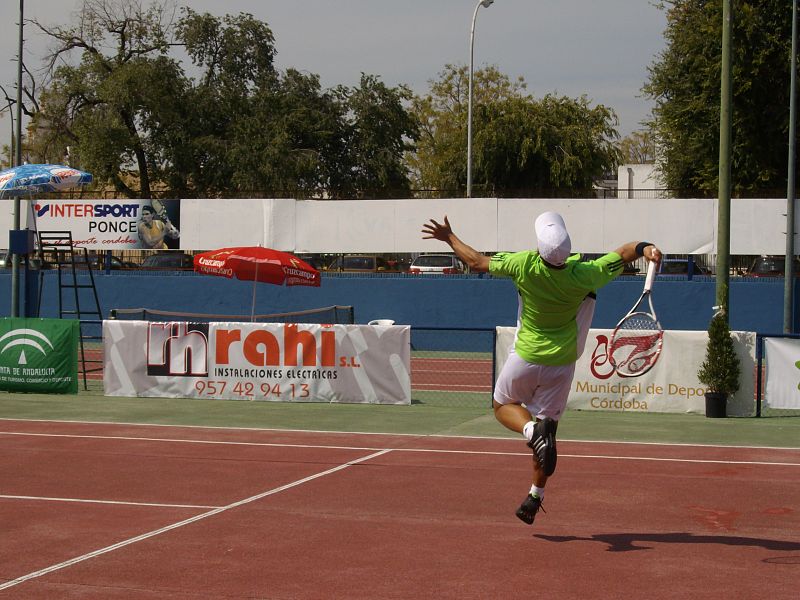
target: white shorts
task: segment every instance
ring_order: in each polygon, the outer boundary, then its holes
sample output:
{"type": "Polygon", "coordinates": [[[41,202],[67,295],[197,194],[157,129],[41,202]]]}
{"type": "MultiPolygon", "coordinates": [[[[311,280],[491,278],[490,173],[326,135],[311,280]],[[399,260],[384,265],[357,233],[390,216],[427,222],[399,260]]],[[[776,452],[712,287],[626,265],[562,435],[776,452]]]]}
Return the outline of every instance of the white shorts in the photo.
{"type": "Polygon", "coordinates": [[[498,377],[495,385],[494,400],[500,404],[521,404],[536,418],[549,417],[558,421],[565,410],[575,369],[575,363],[556,366],[540,365],[528,362],[521,358],[512,350],[498,377]]]}
{"type": "MultiPolygon", "coordinates": [[[[575,363],[559,366],[547,366],[530,363],[519,357],[512,348],[495,385],[494,400],[500,404],[521,404],[536,418],[550,417],[558,421],[565,410],[575,369],[575,363]]],[[[582,356],[594,312],[596,301],[594,294],[590,294],[583,301],[576,316],[577,328],[577,357],[582,356]]]]}

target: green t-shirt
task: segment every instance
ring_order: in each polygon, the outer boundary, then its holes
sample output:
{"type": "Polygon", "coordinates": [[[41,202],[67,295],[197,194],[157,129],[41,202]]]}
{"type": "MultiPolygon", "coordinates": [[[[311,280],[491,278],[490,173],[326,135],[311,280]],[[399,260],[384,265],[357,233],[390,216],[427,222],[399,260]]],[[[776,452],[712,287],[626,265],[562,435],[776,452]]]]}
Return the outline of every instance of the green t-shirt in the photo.
{"type": "Polygon", "coordinates": [[[516,353],[528,362],[546,365],[567,365],[577,360],[577,331],[576,316],[581,303],[587,295],[608,283],[623,271],[624,264],[620,255],[613,251],[593,261],[581,262],[579,253],[569,257],[562,269],[554,268],[547,265],[536,251],[524,251],[513,253],[499,253],[491,257],[489,271],[492,275],[511,278],[519,291],[518,331],[515,346],[516,353]]]}

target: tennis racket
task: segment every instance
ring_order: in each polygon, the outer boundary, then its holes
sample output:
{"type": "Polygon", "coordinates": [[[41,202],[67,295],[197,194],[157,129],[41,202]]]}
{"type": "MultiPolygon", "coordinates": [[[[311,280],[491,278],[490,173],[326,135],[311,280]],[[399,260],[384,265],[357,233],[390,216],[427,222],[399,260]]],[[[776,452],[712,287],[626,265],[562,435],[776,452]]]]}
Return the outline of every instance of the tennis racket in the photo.
{"type": "Polygon", "coordinates": [[[624,377],[634,377],[643,375],[655,365],[661,353],[663,338],[663,330],[656,317],[652,302],[651,291],[656,272],[656,262],[649,262],[648,269],[643,291],[638,301],[616,326],[608,346],[609,361],[614,367],[617,374],[624,377]]]}
{"type": "Polygon", "coordinates": [[[160,200],[156,199],[151,199],[151,205],[160,218],[166,223],[170,223],[170,219],[169,219],[165,205],[160,200]]]}
{"type": "Polygon", "coordinates": [[[177,239],[179,235],[179,231],[171,222],[168,216],[166,208],[163,202],[157,199],[152,199],[151,204],[161,220],[164,222],[171,238],[177,239]]]}

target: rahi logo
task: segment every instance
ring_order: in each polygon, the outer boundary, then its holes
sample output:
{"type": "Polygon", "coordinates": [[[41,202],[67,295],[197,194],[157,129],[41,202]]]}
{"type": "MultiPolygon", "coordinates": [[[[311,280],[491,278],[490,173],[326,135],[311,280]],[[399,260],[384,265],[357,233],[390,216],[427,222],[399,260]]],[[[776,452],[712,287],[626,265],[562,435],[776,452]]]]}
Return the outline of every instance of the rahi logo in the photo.
{"type": "Polygon", "coordinates": [[[12,330],[0,337],[0,355],[4,355],[8,351],[19,351],[18,364],[23,365],[29,364],[26,355],[26,349],[40,353],[44,356],[54,349],[52,342],[43,334],[36,330],[24,328],[12,330]],[[49,351],[45,346],[49,347],[49,351]]]}

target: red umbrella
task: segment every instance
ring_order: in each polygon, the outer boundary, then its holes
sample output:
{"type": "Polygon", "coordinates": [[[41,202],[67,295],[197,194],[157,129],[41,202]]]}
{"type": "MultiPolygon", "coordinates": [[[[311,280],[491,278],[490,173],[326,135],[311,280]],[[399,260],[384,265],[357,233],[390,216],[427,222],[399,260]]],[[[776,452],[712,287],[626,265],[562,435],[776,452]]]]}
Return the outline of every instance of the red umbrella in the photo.
{"type": "Polygon", "coordinates": [[[194,272],[231,278],[235,277],[241,280],[254,281],[252,316],[255,311],[255,281],[290,286],[298,285],[319,287],[321,282],[320,273],[307,263],[291,254],[259,246],[225,248],[197,254],[194,258],[194,272]]]}

